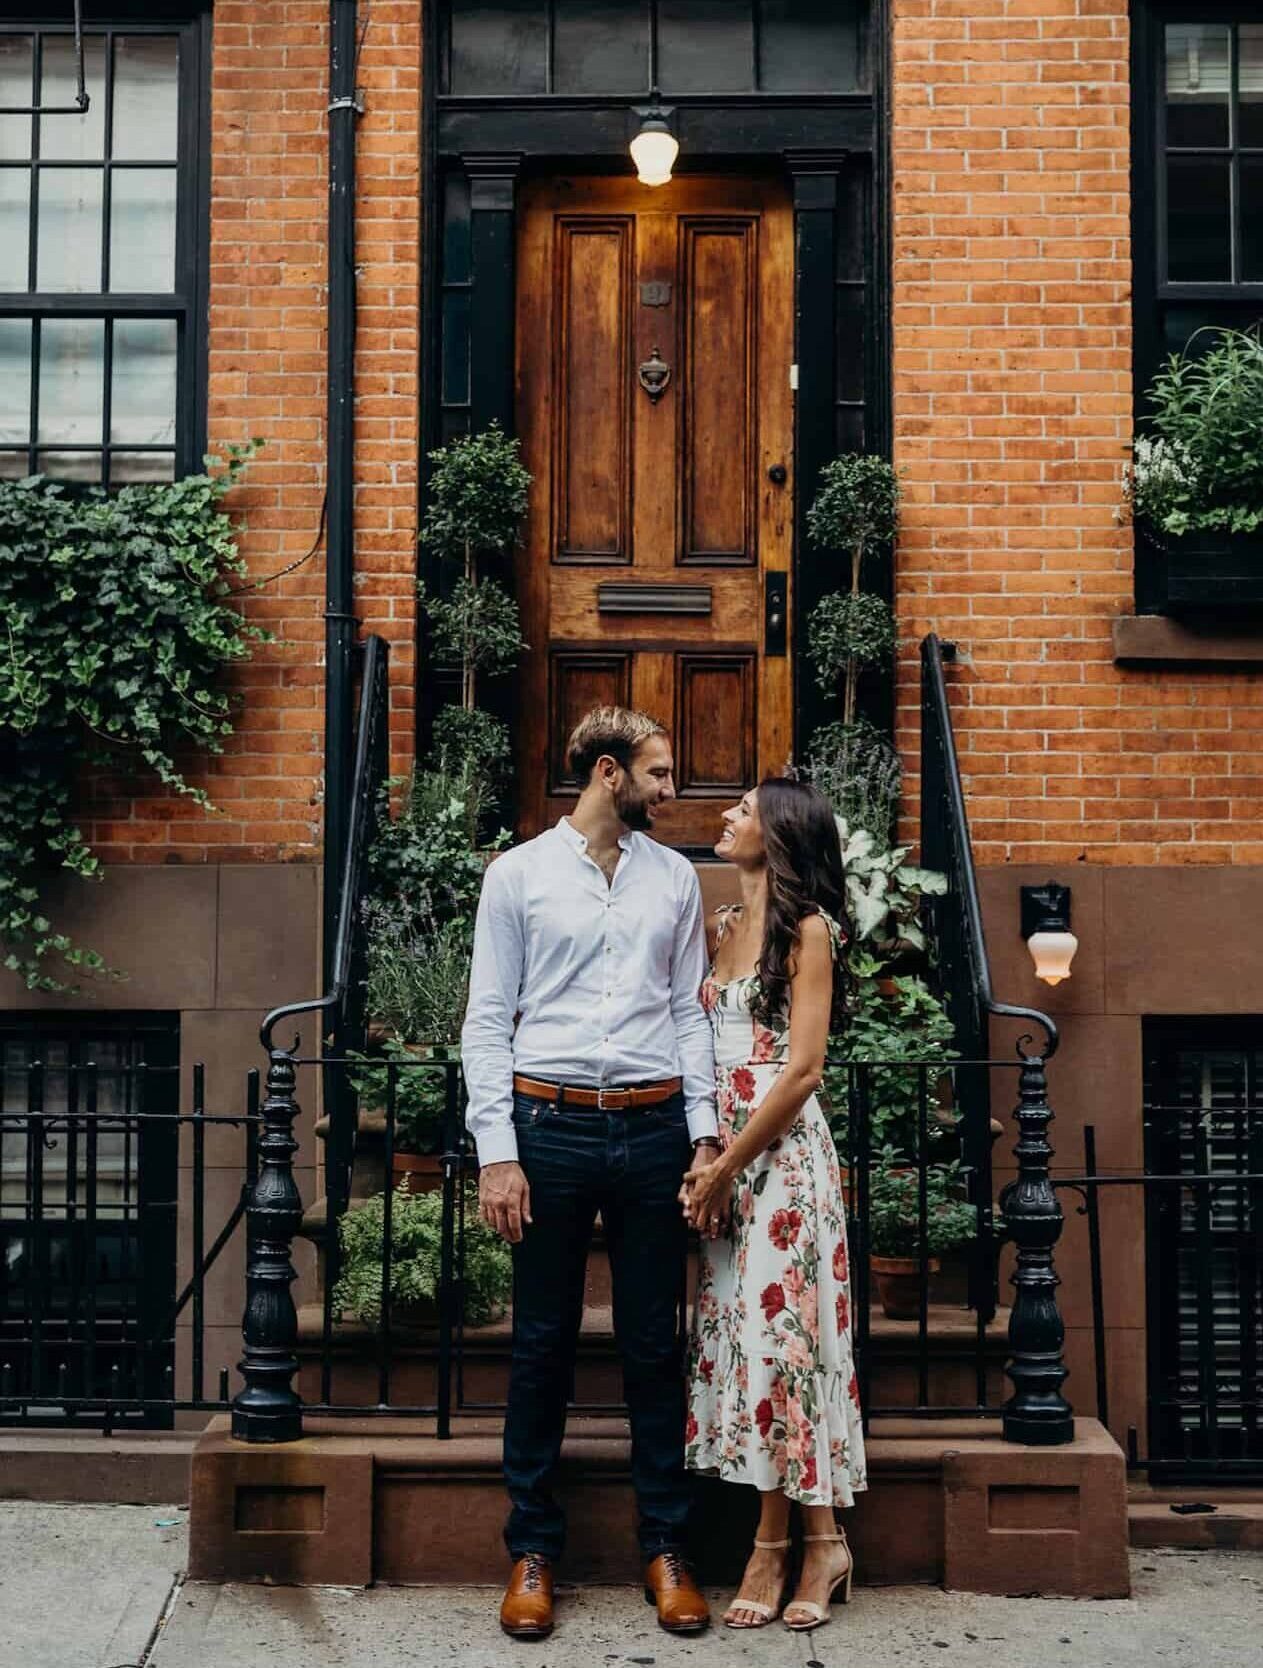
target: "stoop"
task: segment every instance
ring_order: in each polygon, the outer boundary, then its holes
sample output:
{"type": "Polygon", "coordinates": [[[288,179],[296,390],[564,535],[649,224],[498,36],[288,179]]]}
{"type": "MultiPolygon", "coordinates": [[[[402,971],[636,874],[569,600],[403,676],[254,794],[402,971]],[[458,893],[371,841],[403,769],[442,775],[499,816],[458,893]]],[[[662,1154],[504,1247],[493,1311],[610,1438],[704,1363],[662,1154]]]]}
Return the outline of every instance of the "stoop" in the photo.
{"type": "MultiPolygon", "coordinates": [[[[501,1582],[508,1566],[500,1534],[505,1511],[498,1420],[461,1419],[451,1440],[439,1442],[429,1420],[310,1420],[303,1440],[279,1446],[251,1446],[231,1439],[228,1418],[218,1417],[200,1439],[192,1464],[189,1561],[193,1580],[347,1585],[501,1582]]],[[[1039,1450],[1003,1442],[997,1420],[875,1420],[868,1440],[869,1488],[846,1519],[864,1584],[936,1582],[961,1591],[1112,1597],[1128,1595],[1127,1496],[1123,1454],[1095,1420],[1076,1420],[1073,1443],[1039,1450]]],[[[569,1514],[569,1545],[560,1573],[567,1580],[612,1583],[639,1581],[625,1419],[573,1417],[569,1425],[558,1480],[569,1514]]],[[[706,1480],[700,1484],[693,1552],[703,1581],[727,1585],[739,1577],[753,1531],[757,1501],[753,1490],[706,1480]]]]}

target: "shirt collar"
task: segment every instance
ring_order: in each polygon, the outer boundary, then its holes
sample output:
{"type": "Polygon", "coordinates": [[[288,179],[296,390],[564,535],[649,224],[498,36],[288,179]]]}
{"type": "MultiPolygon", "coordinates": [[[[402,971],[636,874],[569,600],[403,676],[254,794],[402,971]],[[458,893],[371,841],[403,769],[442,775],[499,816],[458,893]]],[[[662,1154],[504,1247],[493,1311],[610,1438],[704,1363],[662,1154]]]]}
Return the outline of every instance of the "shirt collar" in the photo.
{"type": "MultiPolygon", "coordinates": [[[[576,829],[567,817],[563,815],[555,826],[570,847],[576,852],[582,855],[586,854],[588,846],[588,839],[576,829]]],[[[633,831],[627,831],[617,842],[620,849],[624,851],[631,851],[633,836],[633,831]]]]}

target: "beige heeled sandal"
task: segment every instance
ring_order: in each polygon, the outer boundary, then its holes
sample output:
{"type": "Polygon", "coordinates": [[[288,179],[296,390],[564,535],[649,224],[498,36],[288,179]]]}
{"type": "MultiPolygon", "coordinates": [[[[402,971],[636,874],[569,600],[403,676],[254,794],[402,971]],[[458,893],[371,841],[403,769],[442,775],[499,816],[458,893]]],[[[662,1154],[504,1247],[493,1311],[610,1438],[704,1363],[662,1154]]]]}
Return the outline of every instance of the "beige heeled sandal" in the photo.
{"type": "MultiPolygon", "coordinates": [[[[775,1607],[762,1602],[737,1598],[728,1606],[722,1618],[726,1626],[734,1630],[756,1630],[766,1626],[778,1617],[783,1606],[785,1589],[788,1585],[788,1570],[780,1599],[775,1607]],[[756,1622],[734,1622],[730,1618],[736,1610],[745,1610],[753,1612],[762,1619],[756,1622]]],[[[753,1543],[755,1550],[786,1550],[792,1545],[788,1538],[777,1541],[763,1541],[756,1538],[753,1543]]]]}
{"type": "Polygon", "coordinates": [[[786,1609],[805,1612],[803,1620],[791,1620],[787,1614],[782,1618],[786,1628],[792,1631],[807,1631],[830,1621],[830,1607],[838,1587],[842,1588],[842,1603],[849,1603],[854,1562],[844,1531],[840,1529],[836,1535],[803,1536],[804,1542],[832,1542],[841,1544],[847,1551],[848,1562],[845,1571],[835,1579],[831,1585],[825,1607],[813,1601],[794,1599],[786,1609]]]}

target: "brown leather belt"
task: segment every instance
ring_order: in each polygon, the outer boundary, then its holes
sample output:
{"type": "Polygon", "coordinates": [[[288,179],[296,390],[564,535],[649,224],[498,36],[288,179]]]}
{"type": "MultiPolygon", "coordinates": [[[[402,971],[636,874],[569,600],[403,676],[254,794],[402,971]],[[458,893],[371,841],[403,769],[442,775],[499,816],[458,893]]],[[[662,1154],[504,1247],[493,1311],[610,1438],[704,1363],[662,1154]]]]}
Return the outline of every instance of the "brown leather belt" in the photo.
{"type": "Polygon", "coordinates": [[[683,1080],[678,1076],[655,1083],[623,1088],[590,1088],[550,1083],[515,1074],[513,1080],[514,1089],[525,1096],[553,1103],[564,1097],[564,1106],[615,1112],[638,1109],[662,1104],[680,1092],[683,1080]]]}

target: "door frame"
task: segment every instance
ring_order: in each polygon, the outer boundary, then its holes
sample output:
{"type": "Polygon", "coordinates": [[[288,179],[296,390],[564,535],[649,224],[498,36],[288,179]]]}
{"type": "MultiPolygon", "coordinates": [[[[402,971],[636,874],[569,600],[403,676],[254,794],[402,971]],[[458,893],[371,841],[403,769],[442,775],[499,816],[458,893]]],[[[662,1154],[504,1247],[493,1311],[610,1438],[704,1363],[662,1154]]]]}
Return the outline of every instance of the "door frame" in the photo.
{"type": "MultiPolygon", "coordinates": [[[[892,443],[889,161],[889,0],[872,0],[868,28],[871,89],[863,93],[694,95],[673,99],[681,146],[680,171],[719,174],[780,167],[789,185],[794,215],[794,334],[798,379],[794,426],[792,592],[794,750],[832,713],[832,703],[817,689],[805,648],[806,620],[821,596],[834,587],[835,563],[807,546],[805,519],[822,467],[839,451],[857,445],[889,457],[892,443]],[[862,387],[839,397],[837,355],[851,344],[843,290],[862,292],[862,387]],[[858,234],[865,252],[860,274],[839,275],[839,249],[855,243],[858,234]]],[[[514,427],[516,196],[521,179],[533,174],[630,169],[627,146],[634,130],[633,97],[453,96],[439,93],[440,5],[424,0],[420,496],[425,496],[428,454],[446,439],[497,420],[510,434],[514,427]],[[452,347],[461,314],[479,323],[452,347]],[[444,356],[460,370],[445,386],[444,356]]],[[[430,664],[423,617],[418,610],[417,753],[425,751],[434,710],[453,696],[453,675],[430,664]]],[[[860,693],[863,711],[886,729],[893,724],[893,673],[874,674],[860,693]]],[[[883,554],[866,573],[866,586],[893,603],[893,558],[883,554]]],[[[513,680],[484,692],[511,707],[513,680]]]]}

